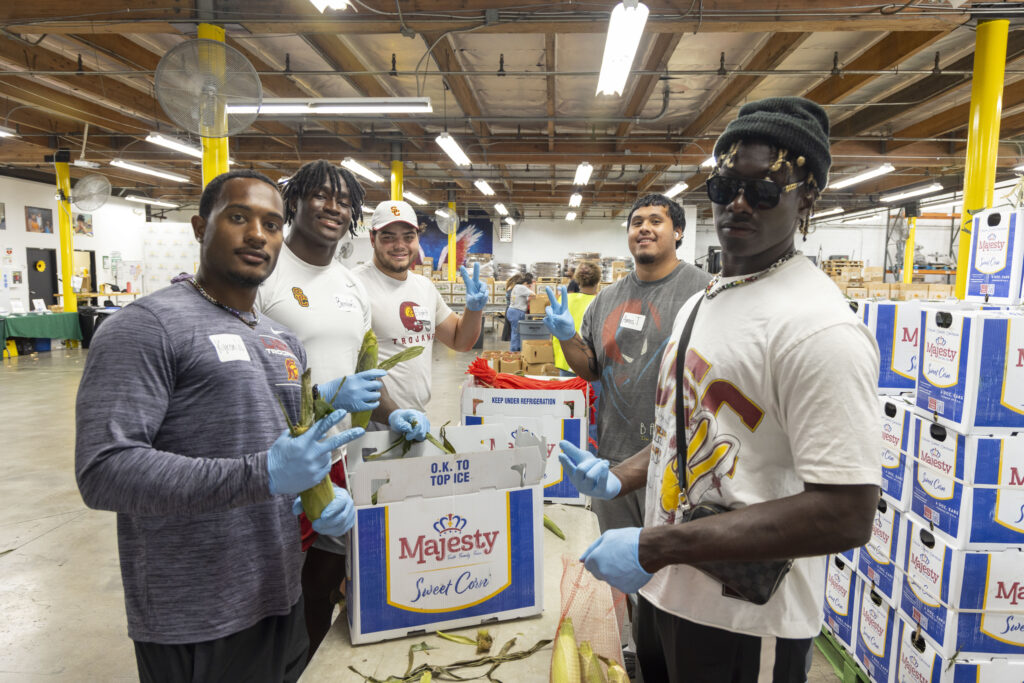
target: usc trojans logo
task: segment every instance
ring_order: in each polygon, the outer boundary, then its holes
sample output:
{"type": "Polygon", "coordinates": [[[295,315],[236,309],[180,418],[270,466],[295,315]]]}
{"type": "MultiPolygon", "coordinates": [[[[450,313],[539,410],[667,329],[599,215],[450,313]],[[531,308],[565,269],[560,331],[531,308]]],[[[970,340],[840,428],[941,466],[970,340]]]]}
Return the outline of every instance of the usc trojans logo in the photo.
{"type": "Polygon", "coordinates": [[[400,212],[399,208],[395,206],[390,206],[390,210],[394,216],[399,216],[400,212]]]}
{"type": "Polygon", "coordinates": [[[308,298],[300,287],[293,287],[291,290],[294,297],[301,307],[309,308],[309,302],[308,298]]]}
{"type": "Polygon", "coordinates": [[[420,332],[424,330],[423,323],[417,317],[415,313],[416,303],[409,301],[405,301],[400,304],[399,316],[402,323],[406,329],[411,331],[420,332]]]}
{"type": "Polygon", "coordinates": [[[287,359],[285,362],[287,373],[287,379],[291,381],[299,380],[300,376],[299,370],[296,362],[292,359],[287,359]]]}

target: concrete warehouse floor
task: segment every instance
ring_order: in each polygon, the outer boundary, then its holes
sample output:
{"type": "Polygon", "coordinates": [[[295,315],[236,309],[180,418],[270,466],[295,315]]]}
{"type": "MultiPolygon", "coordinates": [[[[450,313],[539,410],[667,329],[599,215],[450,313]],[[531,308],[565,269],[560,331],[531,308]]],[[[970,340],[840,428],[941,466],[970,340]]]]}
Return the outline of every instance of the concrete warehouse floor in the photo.
{"type": "MultiPolygon", "coordinates": [[[[0,682],[77,681],[137,681],[133,647],[127,635],[117,550],[114,514],[85,508],[74,479],[74,399],[88,351],[64,349],[3,360],[0,377],[0,525],[0,682]]],[[[433,424],[458,423],[459,384],[474,352],[456,353],[438,344],[434,348],[434,397],[428,414],[433,424]]],[[[809,682],[818,683],[837,680],[829,665],[817,651],[809,682]]],[[[485,348],[508,348],[487,332],[485,348]]]]}

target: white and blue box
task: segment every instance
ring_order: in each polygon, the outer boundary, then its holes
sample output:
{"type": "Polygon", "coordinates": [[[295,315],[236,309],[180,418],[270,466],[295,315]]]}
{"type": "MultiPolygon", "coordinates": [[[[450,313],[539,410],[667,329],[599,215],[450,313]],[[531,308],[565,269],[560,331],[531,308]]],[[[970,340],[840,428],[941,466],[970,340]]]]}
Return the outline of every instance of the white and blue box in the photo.
{"type": "Polygon", "coordinates": [[[875,683],[893,683],[895,679],[895,657],[898,623],[895,608],[868,584],[862,583],[859,600],[858,630],[854,653],[857,660],[875,683]]]}
{"type": "Polygon", "coordinates": [[[952,308],[924,308],[921,313],[921,340],[915,408],[917,412],[961,433],[1004,434],[1024,429],[1024,317],[1011,312],[989,310],[977,311],[952,308]]]}
{"type": "Polygon", "coordinates": [[[880,398],[882,417],[881,450],[882,481],[881,488],[882,496],[901,511],[908,511],[910,503],[911,481],[911,466],[908,454],[912,448],[911,427],[913,420],[912,404],[904,397],[884,396],[880,398]]]}
{"type": "Polygon", "coordinates": [[[1021,683],[1024,679],[1024,661],[1014,661],[1003,658],[978,659],[967,661],[959,659],[947,660],[919,634],[915,634],[916,626],[901,619],[899,645],[897,653],[897,681],[909,683],[1021,683]]]}
{"type": "Polygon", "coordinates": [[[1008,545],[1024,545],[1024,434],[1001,436],[968,436],[916,416],[914,420],[914,462],[910,513],[923,523],[952,547],[976,549],[1000,549],[1008,545]]]}
{"type": "Polygon", "coordinates": [[[541,438],[546,442],[547,462],[543,483],[545,501],[585,506],[587,500],[564,475],[558,456],[560,452],[559,441],[565,440],[580,448],[586,449],[589,423],[589,406],[587,394],[582,390],[534,390],[500,389],[478,386],[471,377],[462,387],[461,402],[462,424],[467,425],[497,425],[504,429],[506,444],[512,441],[511,435],[521,426],[541,438]]]}
{"type": "Polygon", "coordinates": [[[966,659],[1002,657],[1024,659],[1024,553],[1018,546],[995,552],[958,550],[912,520],[908,527],[906,568],[899,608],[904,618],[920,628],[920,632],[945,659],[955,657],[966,659]]]}
{"type": "Polygon", "coordinates": [[[1022,302],[1022,273],[1024,269],[1024,211],[1012,209],[994,209],[975,214],[972,220],[966,291],[965,300],[1007,305],[1016,305],[1022,302]]]}
{"type": "Polygon", "coordinates": [[[880,498],[873,523],[871,538],[860,550],[856,567],[858,573],[865,581],[867,585],[873,588],[892,604],[896,604],[902,581],[902,564],[905,557],[906,530],[902,514],[887,500],[880,498]]]}
{"type": "Polygon", "coordinates": [[[851,653],[853,653],[857,630],[858,602],[860,586],[853,566],[838,555],[830,555],[825,558],[827,563],[824,608],[824,624],[840,644],[851,653]]]}
{"type": "Polygon", "coordinates": [[[878,387],[881,394],[896,394],[915,390],[918,372],[921,316],[922,304],[918,301],[875,301],[866,306],[866,323],[874,335],[878,344],[880,361],[878,387]]]}
{"type": "Polygon", "coordinates": [[[538,438],[522,432],[511,449],[498,446],[499,430],[485,426],[448,428],[445,434],[457,453],[446,453],[427,442],[415,443],[403,458],[397,449],[373,460],[391,444],[391,432],[370,432],[348,446],[347,482],[356,506],[356,522],[348,537],[346,606],[352,643],[359,644],[403,637],[411,633],[459,627],[538,614],[543,610],[543,504],[540,485],[546,461],[538,438]]]}

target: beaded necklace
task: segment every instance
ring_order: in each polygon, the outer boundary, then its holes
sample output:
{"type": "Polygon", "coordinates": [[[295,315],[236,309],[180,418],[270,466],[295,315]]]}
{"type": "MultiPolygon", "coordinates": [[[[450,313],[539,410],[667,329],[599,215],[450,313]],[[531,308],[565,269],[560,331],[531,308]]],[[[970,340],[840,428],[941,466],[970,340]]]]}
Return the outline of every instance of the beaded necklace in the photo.
{"type": "Polygon", "coordinates": [[[713,291],[714,287],[719,283],[722,277],[721,273],[716,274],[706,287],[705,292],[705,297],[709,300],[726,290],[748,284],[768,275],[794,256],[799,253],[794,248],[788,251],[766,269],[737,280],[732,281],[713,291]]]}
{"type": "Polygon", "coordinates": [[[232,307],[225,305],[210,295],[198,282],[194,276],[190,275],[186,277],[174,278],[171,282],[187,281],[196,289],[201,296],[211,303],[227,311],[236,317],[242,322],[251,328],[255,328],[259,322],[259,316],[255,309],[251,310],[252,320],[248,320],[243,317],[244,313],[232,307]]]}

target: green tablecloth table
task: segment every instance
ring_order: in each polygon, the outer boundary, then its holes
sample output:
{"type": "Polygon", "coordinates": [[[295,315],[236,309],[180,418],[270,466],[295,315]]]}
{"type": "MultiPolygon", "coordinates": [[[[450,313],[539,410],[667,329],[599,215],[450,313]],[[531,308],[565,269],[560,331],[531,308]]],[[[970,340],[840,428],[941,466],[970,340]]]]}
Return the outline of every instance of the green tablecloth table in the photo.
{"type": "Polygon", "coordinates": [[[82,340],[82,336],[78,313],[53,313],[45,315],[23,315],[0,318],[0,337],[4,343],[11,337],[82,340]]]}

